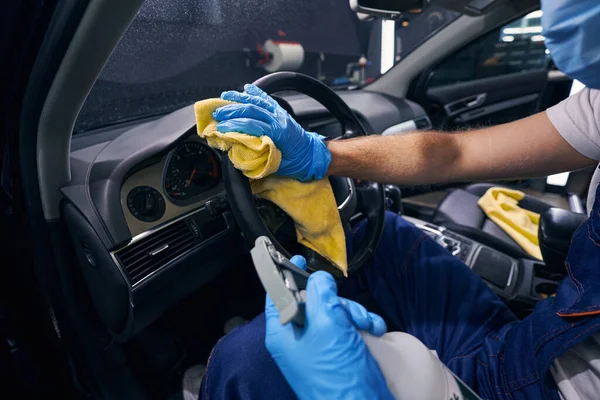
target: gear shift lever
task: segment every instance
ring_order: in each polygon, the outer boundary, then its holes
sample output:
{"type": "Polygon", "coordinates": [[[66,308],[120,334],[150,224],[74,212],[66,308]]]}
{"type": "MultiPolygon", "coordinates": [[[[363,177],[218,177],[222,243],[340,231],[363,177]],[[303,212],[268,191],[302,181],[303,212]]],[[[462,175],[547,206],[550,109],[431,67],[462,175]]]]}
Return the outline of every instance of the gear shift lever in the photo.
{"type": "Polygon", "coordinates": [[[566,274],[564,263],[566,258],[573,234],[582,223],[587,219],[587,215],[572,212],[567,210],[556,208],[550,208],[541,214],[538,233],[539,245],[546,268],[551,273],[558,273],[562,275],[566,274]]]}

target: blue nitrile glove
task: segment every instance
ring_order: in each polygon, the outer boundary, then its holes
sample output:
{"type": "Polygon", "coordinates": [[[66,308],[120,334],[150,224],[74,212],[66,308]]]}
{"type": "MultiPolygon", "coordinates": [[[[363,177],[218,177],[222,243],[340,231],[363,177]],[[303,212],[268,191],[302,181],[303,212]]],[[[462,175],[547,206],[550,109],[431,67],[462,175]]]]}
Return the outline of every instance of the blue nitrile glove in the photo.
{"type": "MultiPolygon", "coordinates": [[[[281,325],[278,312],[268,295],[265,308],[266,326],[266,347],[286,379],[300,400],[311,399],[393,399],[378,364],[369,352],[357,330],[362,330],[376,336],[384,335],[387,328],[382,318],[375,314],[367,312],[365,308],[357,303],[337,296],[337,288],[333,277],[327,272],[319,271],[310,275],[307,286],[306,317],[305,326],[301,328],[291,323],[281,325]]],[[[302,268],[306,268],[306,262],[302,256],[296,256],[290,261],[302,268]]]]}
{"type": "Polygon", "coordinates": [[[322,178],[326,175],[332,156],[323,141],[324,137],[313,132],[307,132],[272,98],[256,86],[248,84],[244,86],[245,92],[229,91],[223,93],[220,98],[238,103],[224,106],[214,111],[213,118],[218,121],[217,130],[224,133],[229,132],[239,132],[257,136],[266,135],[271,138],[276,146],[282,152],[282,161],[277,171],[277,175],[289,176],[302,181],[322,178]]]}

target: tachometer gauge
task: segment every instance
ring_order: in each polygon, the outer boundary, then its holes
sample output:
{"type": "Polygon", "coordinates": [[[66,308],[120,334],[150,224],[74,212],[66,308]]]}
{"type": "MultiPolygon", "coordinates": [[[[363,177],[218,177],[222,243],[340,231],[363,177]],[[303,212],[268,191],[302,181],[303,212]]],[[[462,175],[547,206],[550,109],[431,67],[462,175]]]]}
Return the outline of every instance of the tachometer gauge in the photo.
{"type": "Polygon", "coordinates": [[[183,143],[174,150],[167,164],[164,181],[164,188],[169,198],[175,201],[184,201],[200,195],[204,192],[214,187],[219,183],[221,175],[219,161],[214,151],[204,144],[199,142],[192,141],[183,143]]]}

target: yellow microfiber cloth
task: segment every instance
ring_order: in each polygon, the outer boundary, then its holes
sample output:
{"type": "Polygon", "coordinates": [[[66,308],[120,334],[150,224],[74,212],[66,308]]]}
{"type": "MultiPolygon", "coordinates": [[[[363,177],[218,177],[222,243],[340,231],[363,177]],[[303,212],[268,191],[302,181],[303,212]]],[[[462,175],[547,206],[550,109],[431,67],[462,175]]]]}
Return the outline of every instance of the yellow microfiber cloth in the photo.
{"type": "Polygon", "coordinates": [[[488,217],[494,222],[524,249],[529,254],[541,260],[542,258],[538,238],[538,231],[540,215],[536,213],[526,210],[518,206],[518,202],[524,198],[524,193],[518,191],[500,187],[492,187],[479,199],[478,203],[488,217]]]}
{"type": "Polygon", "coordinates": [[[346,242],[344,232],[331,186],[327,178],[318,181],[302,182],[289,178],[272,175],[278,168],[281,161],[281,153],[268,136],[257,137],[237,132],[221,133],[216,130],[217,123],[211,115],[215,109],[232,103],[221,99],[208,99],[194,103],[198,135],[207,140],[208,145],[227,153],[234,166],[250,178],[253,193],[262,198],[273,202],[291,217],[295,224],[298,242],[315,251],[330,261],[347,276],[346,242]]]}

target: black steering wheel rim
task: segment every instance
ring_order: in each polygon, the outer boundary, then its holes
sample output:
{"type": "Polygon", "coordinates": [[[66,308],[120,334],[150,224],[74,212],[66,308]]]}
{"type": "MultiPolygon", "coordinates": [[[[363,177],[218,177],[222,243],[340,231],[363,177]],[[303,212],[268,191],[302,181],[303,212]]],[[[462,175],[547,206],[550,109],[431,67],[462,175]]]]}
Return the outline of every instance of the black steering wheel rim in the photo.
{"type": "MultiPolygon", "coordinates": [[[[344,101],[331,89],[320,81],[300,73],[288,72],[278,72],[267,75],[253,83],[269,94],[282,91],[294,91],[307,95],[322,104],[344,127],[342,139],[366,135],[366,131],[357,117],[344,101]]],[[[224,183],[232,212],[245,238],[252,244],[260,236],[267,236],[286,257],[290,258],[291,254],[278,242],[263,221],[255,204],[249,181],[242,173],[234,167],[227,156],[221,157],[224,177],[224,183]]],[[[378,183],[368,183],[365,192],[366,196],[363,200],[367,222],[366,230],[359,247],[355,251],[348,265],[348,276],[354,275],[360,271],[372,257],[379,243],[383,230],[385,214],[384,187],[378,183]]],[[[341,276],[337,270],[324,266],[324,262],[330,265],[324,258],[313,252],[309,252],[309,257],[305,254],[310,270],[315,264],[321,267],[315,269],[326,269],[338,277],[341,276]]]]}

